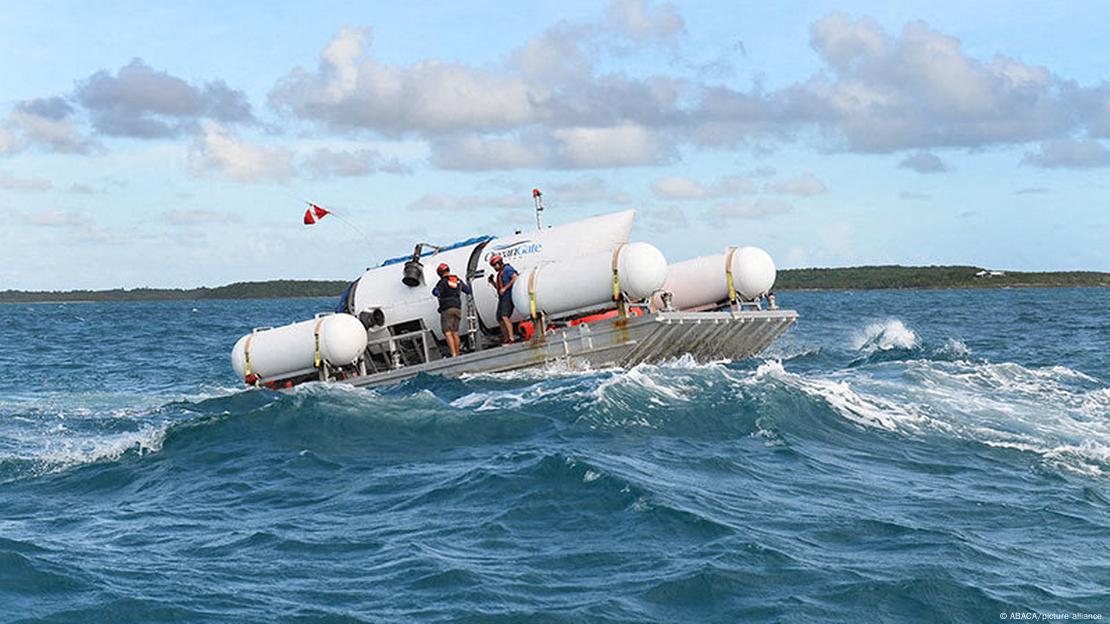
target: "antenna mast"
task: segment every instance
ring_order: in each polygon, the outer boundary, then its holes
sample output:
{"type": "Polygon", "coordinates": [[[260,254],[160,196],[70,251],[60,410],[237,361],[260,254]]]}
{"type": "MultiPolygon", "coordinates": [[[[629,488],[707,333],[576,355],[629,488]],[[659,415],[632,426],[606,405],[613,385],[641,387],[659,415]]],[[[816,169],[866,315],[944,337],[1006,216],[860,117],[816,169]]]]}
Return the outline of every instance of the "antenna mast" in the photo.
{"type": "Polygon", "coordinates": [[[539,188],[534,188],[532,192],[535,204],[536,221],[538,230],[542,229],[541,214],[544,208],[542,201],[542,193],[539,188]]]}

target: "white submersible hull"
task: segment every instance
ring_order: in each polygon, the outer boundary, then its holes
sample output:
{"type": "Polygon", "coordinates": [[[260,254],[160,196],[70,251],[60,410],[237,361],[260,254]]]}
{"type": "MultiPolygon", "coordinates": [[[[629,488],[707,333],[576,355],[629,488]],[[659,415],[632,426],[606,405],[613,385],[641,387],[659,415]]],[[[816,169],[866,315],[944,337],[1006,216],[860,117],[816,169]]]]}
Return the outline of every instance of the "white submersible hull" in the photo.
{"type": "Polygon", "coordinates": [[[417,244],[412,255],[388,260],[368,270],[346,289],[335,312],[283,327],[257,329],[239,339],[232,352],[232,365],[246,384],[281,389],[309,381],[339,381],[362,387],[394,383],[423,373],[453,376],[556,365],[573,368],[626,367],[689,355],[699,361],[736,360],[756,355],[783,334],[797,319],[796,311],[777,309],[772,291],[776,270],[770,255],[756,247],[728,247],[724,252],[670,264],[658,249],[646,242],[628,242],[635,212],[629,210],[501,238],[485,236],[446,246],[417,244]],[[473,294],[462,299],[461,355],[450,358],[432,291],[439,263],[446,263],[469,283],[473,294]],[[498,255],[520,272],[510,292],[515,310],[511,319],[526,338],[504,346],[496,315],[498,296],[490,283],[488,261],[498,255]]]}

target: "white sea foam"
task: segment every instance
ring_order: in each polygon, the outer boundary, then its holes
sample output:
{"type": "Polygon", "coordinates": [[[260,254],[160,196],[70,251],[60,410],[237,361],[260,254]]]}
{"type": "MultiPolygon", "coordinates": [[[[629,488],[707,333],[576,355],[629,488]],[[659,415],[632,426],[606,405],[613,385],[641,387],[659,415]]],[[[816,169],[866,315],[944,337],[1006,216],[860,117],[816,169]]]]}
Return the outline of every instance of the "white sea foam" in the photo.
{"type": "MultiPolygon", "coordinates": [[[[780,381],[824,402],[840,416],[860,425],[910,435],[937,434],[1037,454],[1045,464],[1088,476],[1110,476],[1110,388],[1090,375],[1062,366],[1028,367],[1017,364],[919,359],[884,363],[820,374],[799,374],[786,371],[780,360],[763,361],[753,373],[736,373],[738,384],[757,385],[780,381]]],[[[910,344],[910,339],[895,324],[865,333],[875,348],[886,341],[882,335],[897,336],[901,344],[910,344]]],[[[960,353],[967,347],[959,343],[945,346],[951,353],[960,353]]]]}
{"type": "Polygon", "coordinates": [[[327,383],[314,381],[294,386],[291,390],[292,395],[317,396],[356,397],[362,398],[380,397],[378,390],[342,383],[327,383]]]}
{"type": "Polygon", "coordinates": [[[657,381],[656,377],[662,377],[662,367],[641,364],[622,372],[611,375],[595,388],[592,394],[599,399],[604,399],[608,393],[616,389],[629,387],[640,388],[647,391],[646,400],[656,404],[665,405],[667,401],[684,401],[688,399],[684,391],[690,390],[689,384],[684,383],[682,379],[676,376],[663,383],[657,381]]]}
{"type": "Polygon", "coordinates": [[[244,387],[205,386],[195,392],[166,395],[106,391],[66,392],[58,391],[37,395],[8,397],[0,403],[0,411],[12,414],[6,422],[17,422],[19,426],[0,429],[0,438],[4,443],[0,448],[0,463],[11,463],[31,467],[19,469],[16,478],[56,472],[83,465],[104,461],[118,461],[129,453],[144,455],[160,451],[172,421],[164,412],[171,403],[185,404],[174,407],[172,411],[192,412],[195,404],[244,392],[244,387]]]}
{"type": "Polygon", "coordinates": [[[772,429],[764,428],[758,420],[756,423],[756,430],[750,435],[753,437],[764,438],[764,447],[771,447],[784,446],[786,443],[778,433],[772,429]]]}
{"type": "MultiPolygon", "coordinates": [[[[1083,474],[1102,475],[1110,471],[1110,389],[1093,377],[1063,366],[1027,367],[1014,363],[913,361],[884,364],[875,368],[879,375],[859,370],[839,373],[851,379],[852,389],[870,404],[879,399],[887,404],[884,411],[897,425],[907,424],[906,414],[937,432],[995,447],[1011,448],[1040,455],[1043,461],[1083,474]],[[884,372],[889,369],[904,370],[900,378],[892,379],[884,372]]],[[[850,406],[840,405],[838,411],[843,412],[850,406]]],[[[838,405],[834,397],[829,404],[838,405]]]]}
{"type": "Polygon", "coordinates": [[[943,354],[959,358],[965,358],[971,355],[971,349],[963,342],[959,340],[951,338],[948,338],[943,345],[938,351],[943,354]]]}
{"type": "Polygon", "coordinates": [[[103,435],[87,439],[67,440],[52,448],[48,447],[37,459],[47,464],[62,468],[82,464],[86,464],[104,460],[117,461],[127,452],[132,450],[142,455],[161,451],[168,428],[168,422],[155,426],[145,426],[137,431],[108,435],[103,435]]]}
{"type": "Polygon", "coordinates": [[[455,408],[472,410],[477,412],[518,408],[524,405],[526,400],[523,391],[492,391],[488,392],[477,392],[468,394],[451,401],[450,405],[455,408]]]}
{"type": "Polygon", "coordinates": [[[527,386],[504,389],[491,389],[472,392],[462,396],[450,402],[451,407],[476,411],[483,411],[522,408],[528,405],[556,400],[571,401],[588,397],[591,390],[590,382],[580,374],[578,375],[548,378],[527,386]]]}
{"type": "Polygon", "coordinates": [[[1063,444],[1055,446],[1047,446],[1036,441],[1025,441],[1005,439],[993,439],[987,438],[979,441],[985,445],[997,448],[1007,448],[1040,455],[1047,464],[1074,473],[1091,477],[1101,477],[1110,476],[1110,445],[1100,443],[1090,440],[1085,440],[1077,444],[1063,444]]]}
{"type": "Polygon", "coordinates": [[[785,377],[786,373],[781,360],[767,360],[760,364],[757,368],[752,377],[754,381],[766,376],[772,376],[785,377]]]}
{"type": "Polygon", "coordinates": [[[677,357],[668,359],[656,365],[639,365],[647,370],[653,369],[664,370],[670,369],[683,370],[720,370],[730,360],[724,359],[705,362],[696,360],[691,354],[687,353],[677,357]]]}
{"type": "Polygon", "coordinates": [[[170,425],[167,421],[157,425],[144,426],[135,431],[89,436],[75,436],[71,435],[36,437],[33,445],[22,445],[18,452],[0,454],[0,463],[15,462],[28,464],[32,467],[28,473],[20,474],[20,477],[35,476],[59,472],[79,466],[104,461],[119,461],[127,452],[133,452],[140,456],[160,452],[170,425]]]}
{"type": "MultiPolygon", "coordinates": [[[[789,372],[780,359],[763,360],[754,371],[737,370],[717,363],[705,364],[682,358],[664,364],[545,377],[534,384],[511,389],[475,391],[451,402],[454,407],[467,410],[518,409],[549,400],[569,401],[587,426],[659,428],[660,422],[640,406],[674,407],[696,399],[716,384],[739,390],[742,396],[770,383],[783,383],[827,405],[837,415],[860,426],[910,436],[938,435],[1036,454],[1047,465],[1085,475],[1110,476],[1110,388],[1092,376],[1063,366],[1029,367],[1013,363],[993,363],[967,360],[970,350],[961,341],[949,340],[940,350],[960,359],[945,361],[921,359],[880,363],[835,371],[804,373],[789,372]]],[[[861,334],[860,349],[910,348],[920,343],[915,333],[896,320],[870,326],[861,334]]],[[[778,442],[775,432],[760,427],[755,434],[767,437],[769,445],[778,442]]]]}
{"type": "Polygon", "coordinates": [[[897,319],[889,319],[881,322],[871,323],[854,337],[852,341],[852,349],[859,351],[872,352],[878,350],[884,351],[894,349],[914,349],[920,344],[917,335],[901,321],[897,319]]]}
{"type": "Polygon", "coordinates": [[[595,369],[586,364],[570,366],[567,361],[562,359],[549,362],[540,367],[526,368],[500,372],[464,373],[458,377],[462,380],[528,381],[542,381],[554,378],[567,377],[578,377],[585,374],[621,370],[616,368],[607,368],[595,369]]]}
{"type": "Polygon", "coordinates": [[[749,383],[757,382],[766,377],[772,377],[788,383],[808,395],[820,399],[843,417],[858,424],[890,431],[903,430],[918,430],[927,417],[907,406],[874,394],[859,392],[853,387],[853,381],[846,378],[814,378],[786,372],[780,361],[768,361],[760,365],[750,379],[749,383]]]}

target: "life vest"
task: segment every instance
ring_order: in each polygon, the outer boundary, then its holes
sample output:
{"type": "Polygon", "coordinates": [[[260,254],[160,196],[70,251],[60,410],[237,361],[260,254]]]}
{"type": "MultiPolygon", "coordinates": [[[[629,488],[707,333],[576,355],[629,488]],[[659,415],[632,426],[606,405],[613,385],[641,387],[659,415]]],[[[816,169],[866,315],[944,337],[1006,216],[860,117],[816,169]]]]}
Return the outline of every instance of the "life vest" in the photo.
{"type": "Polygon", "coordinates": [[[512,267],[506,263],[501,270],[496,272],[495,284],[498,289],[499,290],[505,286],[503,277],[506,271],[512,267]]]}
{"type": "Polygon", "coordinates": [[[535,334],[535,324],[531,321],[524,321],[519,324],[519,329],[524,341],[531,341],[535,334]]]}

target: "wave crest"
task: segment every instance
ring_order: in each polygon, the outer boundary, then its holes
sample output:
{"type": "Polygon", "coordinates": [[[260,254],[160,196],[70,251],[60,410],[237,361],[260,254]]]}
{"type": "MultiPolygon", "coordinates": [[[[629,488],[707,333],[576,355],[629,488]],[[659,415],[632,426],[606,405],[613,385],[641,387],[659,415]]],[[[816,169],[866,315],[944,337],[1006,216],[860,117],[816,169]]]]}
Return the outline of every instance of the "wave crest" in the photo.
{"type": "Polygon", "coordinates": [[[865,352],[886,351],[895,349],[908,350],[914,349],[920,346],[920,341],[915,332],[898,319],[889,319],[881,322],[871,323],[853,338],[852,345],[853,350],[865,352]]]}

